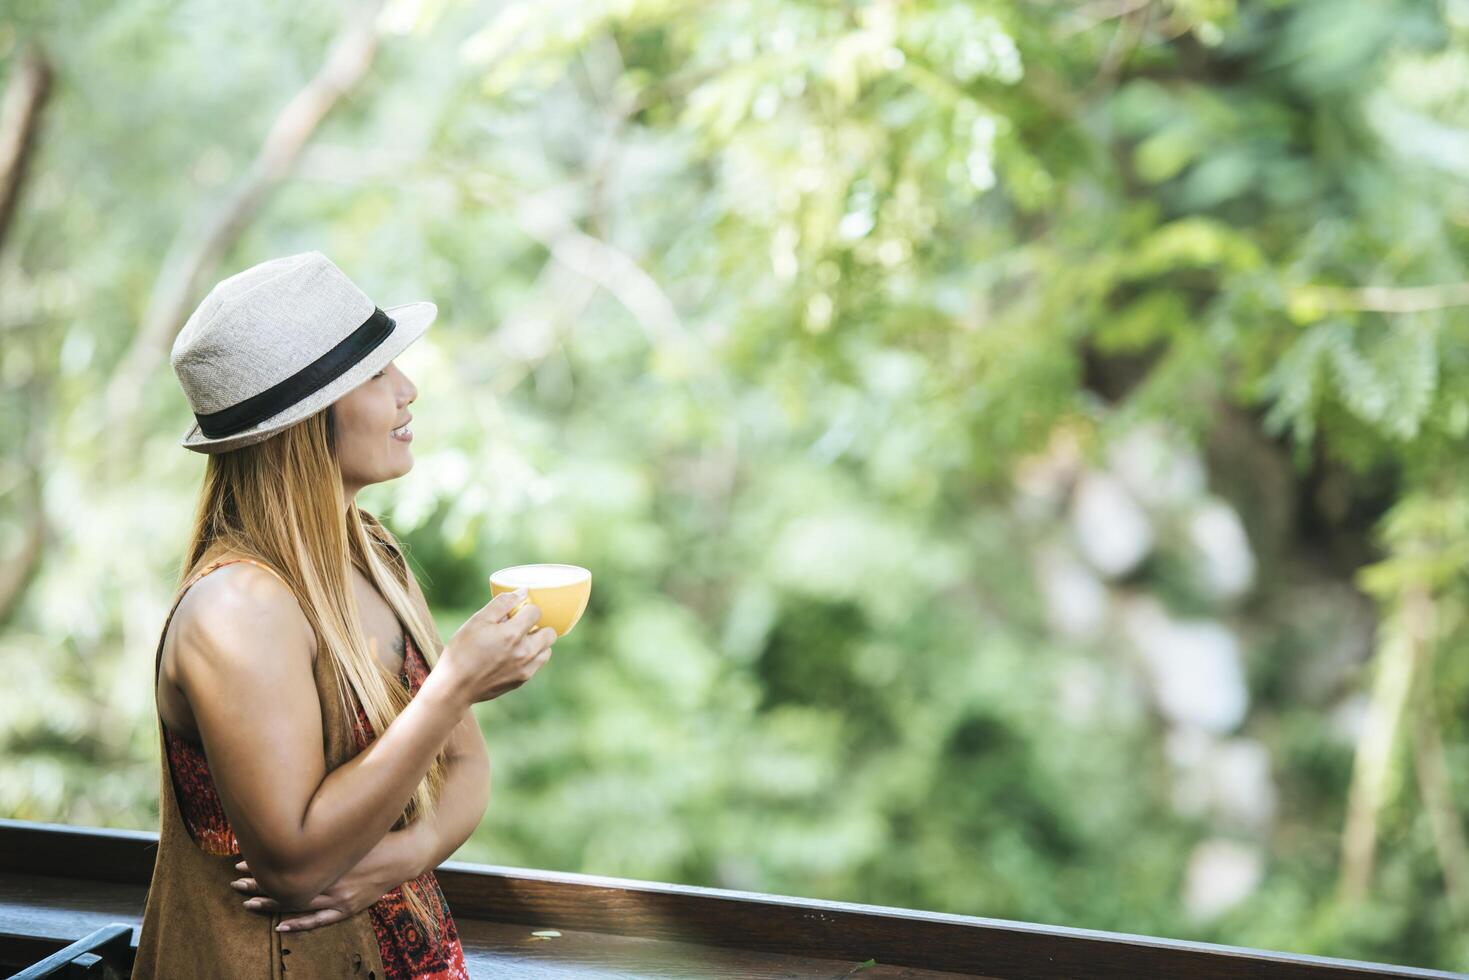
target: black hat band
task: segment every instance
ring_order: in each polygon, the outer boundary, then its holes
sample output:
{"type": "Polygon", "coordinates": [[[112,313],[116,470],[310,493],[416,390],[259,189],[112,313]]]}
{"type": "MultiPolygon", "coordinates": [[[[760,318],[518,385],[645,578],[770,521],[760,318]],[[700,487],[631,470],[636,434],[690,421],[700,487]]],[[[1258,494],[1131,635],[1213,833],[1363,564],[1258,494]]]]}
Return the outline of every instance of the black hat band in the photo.
{"type": "Polygon", "coordinates": [[[372,315],[338,344],[314,361],[280,382],[228,408],[205,414],[194,413],[201,432],[211,439],[229,436],[251,428],[283,411],[338,378],[381,344],[394,330],[396,322],[379,308],[375,307],[372,315]]]}

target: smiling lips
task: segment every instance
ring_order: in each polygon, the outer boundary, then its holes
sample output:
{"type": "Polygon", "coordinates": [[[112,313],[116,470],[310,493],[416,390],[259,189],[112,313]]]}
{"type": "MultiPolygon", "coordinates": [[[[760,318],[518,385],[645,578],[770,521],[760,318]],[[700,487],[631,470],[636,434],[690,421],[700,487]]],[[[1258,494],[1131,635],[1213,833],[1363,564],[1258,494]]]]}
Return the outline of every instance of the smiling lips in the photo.
{"type": "Polygon", "coordinates": [[[411,415],[408,423],[406,421],[402,426],[390,432],[390,437],[396,440],[406,442],[412,442],[413,434],[409,424],[411,421],[411,415]]]}

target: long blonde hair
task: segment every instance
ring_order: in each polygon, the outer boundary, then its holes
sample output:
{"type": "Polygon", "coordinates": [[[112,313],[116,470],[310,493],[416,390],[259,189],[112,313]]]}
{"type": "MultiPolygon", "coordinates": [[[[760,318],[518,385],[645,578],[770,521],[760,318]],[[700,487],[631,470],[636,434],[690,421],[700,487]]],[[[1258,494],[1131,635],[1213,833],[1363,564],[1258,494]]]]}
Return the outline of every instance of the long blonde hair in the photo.
{"type": "MultiPolygon", "coordinates": [[[[325,656],[336,673],[345,718],[357,718],[346,693],[349,688],[358,699],[375,735],[380,736],[411,700],[410,694],[370,649],[350,579],[354,565],[372,582],[395,612],[430,666],[436,663],[442,646],[427,608],[419,608],[408,588],[409,569],[396,539],[376,517],[345,499],[340,465],[336,455],[334,415],[330,406],[261,442],[208,457],[179,587],[220,551],[261,561],[279,572],[292,589],[318,640],[318,657],[325,656]]],[[[447,752],[441,749],[392,828],[396,830],[436,812],[447,774],[447,752]]],[[[437,896],[422,896],[414,880],[401,889],[406,905],[427,936],[438,938],[437,896]]]]}

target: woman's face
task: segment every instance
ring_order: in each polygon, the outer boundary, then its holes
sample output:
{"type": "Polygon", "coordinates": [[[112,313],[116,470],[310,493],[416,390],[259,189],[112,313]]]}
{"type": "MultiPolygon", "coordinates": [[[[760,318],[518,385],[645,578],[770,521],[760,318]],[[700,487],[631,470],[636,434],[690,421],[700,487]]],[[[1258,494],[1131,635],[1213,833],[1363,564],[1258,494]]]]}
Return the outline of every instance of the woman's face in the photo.
{"type": "Polygon", "coordinates": [[[409,439],[399,438],[395,431],[412,417],[406,406],[417,398],[417,388],[393,361],[386,367],[334,403],[335,449],[342,472],[346,499],[351,501],[362,487],[402,476],[411,469],[413,462],[411,451],[411,426],[407,432],[409,439]]]}

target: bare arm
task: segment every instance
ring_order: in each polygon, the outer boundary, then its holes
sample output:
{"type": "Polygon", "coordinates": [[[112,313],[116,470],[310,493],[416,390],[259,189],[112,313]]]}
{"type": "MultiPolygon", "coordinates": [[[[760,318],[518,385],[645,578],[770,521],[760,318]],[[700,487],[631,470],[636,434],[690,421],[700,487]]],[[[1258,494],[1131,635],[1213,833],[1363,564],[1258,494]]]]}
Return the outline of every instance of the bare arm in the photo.
{"type": "Polygon", "coordinates": [[[178,609],[178,681],[193,710],[223,808],[261,887],[288,906],[305,903],[359,862],[388,833],[436,755],[469,711],[469,705],[446,676],[434,670],[400,716],[367,748],[329,774],[325,770],[320,708],[312,671],[310,627],[291,592],[270,573],[243,562],[212,573],[192,588],[178,609]]]}
{"type": "Polygon", "coordinates": [[[418,820],[402,833],[413,833],[413,854],[409,862],[409,878],[434,870],[457,851],[477,828],[484,814],[489,794],[489,765],[487,754],[482,764],[473,758],[460,757],[450,761],[443,795],[437,814],[418,820]]]}
{"type": "MultiPolygon", "coordinates": [[[[471,705],[454,729],[446,750],[449,761],[447,779],[438,811],[433,817],[422,821],[424,854],[416,875],[433,869],[446,860],[470,837],[481,821],[489,800],[491,775],[489,755],[471,705]]],[[[437,636],[437,629],[420,586],[410,569],[408,576],[409,591],[420,613],[437,636]]]]}

